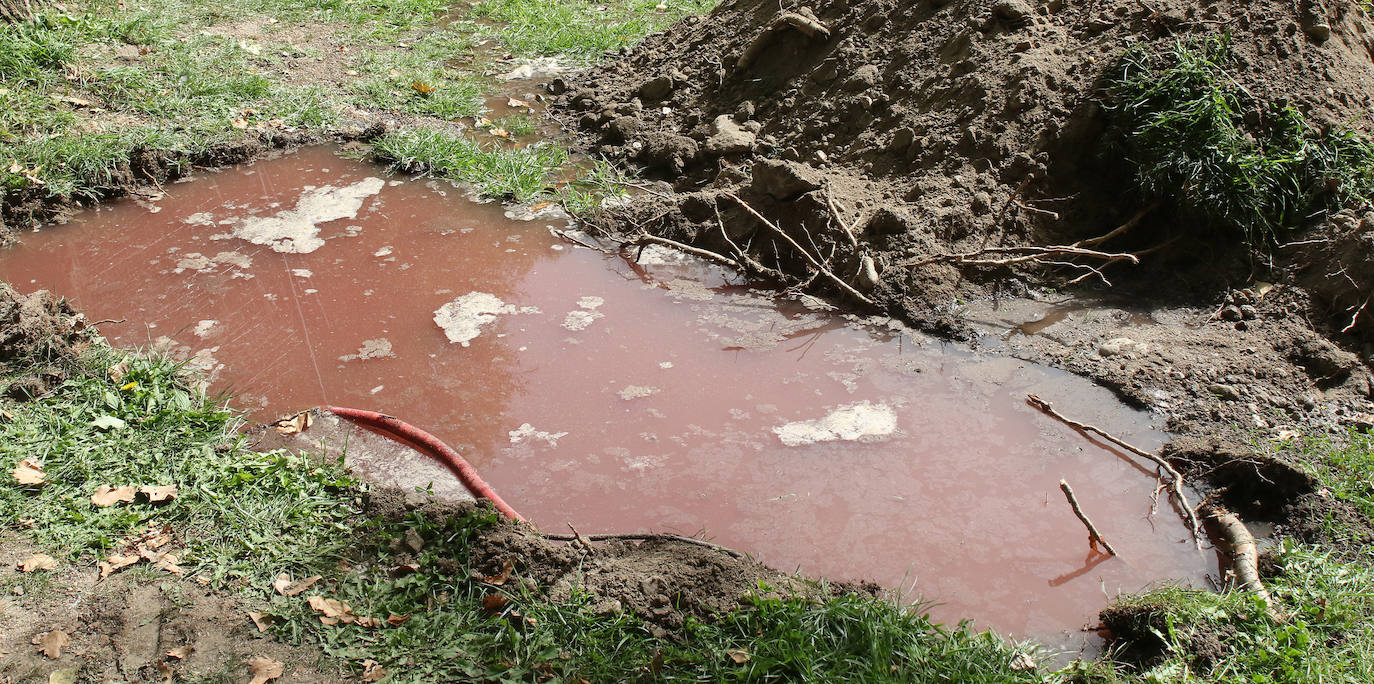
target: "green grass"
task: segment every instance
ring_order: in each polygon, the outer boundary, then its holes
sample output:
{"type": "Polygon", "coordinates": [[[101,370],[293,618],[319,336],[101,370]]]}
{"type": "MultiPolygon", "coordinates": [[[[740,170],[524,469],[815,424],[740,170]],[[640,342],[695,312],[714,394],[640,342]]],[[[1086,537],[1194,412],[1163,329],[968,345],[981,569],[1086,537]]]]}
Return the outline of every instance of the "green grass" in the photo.
{"type": "Polygon", "coordinates": [[[23,458],[43,462],[48,481],[40,488],[24,487],[8,476],[0,481],[0,507],[9,526],[28,518],[36,542],[70,560],[101,558],[124,538],[145,531],[150,524],[174,525],[186,552],[181,561],[190,573],[221,582],[263,583],[280,572],[305,573],[325,570],[347,543],[345,523],[356,515],[352,483],[339,463],[314,463],[304,457],[282,451],[262,453],[246,450],[233,433],[239,420],[220,403],[189,386],[175,363],[161,359],[131,358],[127,376],[115,383],[104,370],[124,359],[122,354],[103,350],[86,357],[78,373],[44,399],[6,407],[15,419],[0,423],[0,465],[7,475],[23,458]],[[177,498],[157,505],[143,500],[101,508],[94,505],[90,497],[101,484],[115,486],[178,486],[177,498]]]}
{"type": "Polygon", "coordinates": [[[1227,37],[1176,42],[1170,51],[1130,50],[1119,61],[1103,93],[1116,143],[1133,166],[1141,192],[1148,198],[1176,199],[1182,208],[1223,229],[1242,235],[1251,245],[1262,246],[1273,240],[1279,231],[1301,226],[1315,213],[1369,200],[1374,194],[1374,144],[1361,135],[1336,127],[1325,130],[1311,123],[1292,106],[1257,101],[1226,72],[1233,63],[1227,37]]]}
{"type": "Polygon", "coordinates": [[[546,191],[551,173],[567,161],[567,152],[558,146],[543,144],[508,150],[493,146],[485,147],[461,135],[429,130],[416,130],[389,134],[374,142],[374,154],[379,158],[406,172],[424,172],[470,184],[489,195],[523,201],[536,197],[546,191]]]}
{"type": "Polygon", "coordinates": [[[666,27],[683,16],[708,12],[716,4],[715,0],[628,0],[607,3],[582,0],[565,0],[558,2],[535,0],[485,0],[474,7],[474,15],[502,24],[495,32],[511,51],[524,56],[561,56],[580,61],[588,61],[606,52],[636,43],[645,36],[666,27]]]}
{"type": "Polygon", "coordinates": [[[1374,633],[1368,626],[1374,623],[1374,573],[1369,568],[1343,563],[1315,550],[1288,545],[1277,556],[1278,575],[1270,580],[1268,586],[1290,617],[1283,623],[1269,617],[1262,603],[1245,592],[1235,591],[1224,593],[1167,588],[1123,600],[1120,605],[1142,607],[1154,615],[1154,638],[1163,644],[1165,660],[1145,672],[1125,674],[1121,678],[1144,682],[1251,682],[1256,684],[1318,682],[1374,682],[1374,633]],[[1198,660],[1194,646],[1199,638],[1219,639],[1224,651],[1215,659],[1198,660]]]}

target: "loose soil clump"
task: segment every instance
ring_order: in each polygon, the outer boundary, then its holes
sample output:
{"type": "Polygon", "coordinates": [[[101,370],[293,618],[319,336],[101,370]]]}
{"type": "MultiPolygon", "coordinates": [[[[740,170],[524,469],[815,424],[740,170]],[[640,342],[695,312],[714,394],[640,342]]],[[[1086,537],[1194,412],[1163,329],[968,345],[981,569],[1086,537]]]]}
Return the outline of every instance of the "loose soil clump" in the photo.
{"type": "Polygon", "coordinates": [[[65,299],[42,289],[24,296],[8,284],[0,283],[0,366],[3,394],[17,400],[26,400],[41,394],[62,381],[66,376],[66,361],[75,358],[78,347],[89,336],[84,317],[76,312],[65,299]],[[22,368],[25,372],[15,373],[22,368]]]}

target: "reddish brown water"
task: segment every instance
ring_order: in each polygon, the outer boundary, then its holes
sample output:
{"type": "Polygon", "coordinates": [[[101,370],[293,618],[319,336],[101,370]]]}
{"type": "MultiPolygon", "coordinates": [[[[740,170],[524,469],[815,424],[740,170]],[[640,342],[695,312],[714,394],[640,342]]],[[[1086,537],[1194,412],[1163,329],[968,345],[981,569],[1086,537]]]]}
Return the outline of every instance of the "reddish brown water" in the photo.
{"type": "MultiPolygon", "coordinates": [[[[430,430],[459,449],[507,501],[546,529],[561,531],[570,520],[583,532],[658,530],[705,534],[782,569],[843,579],[870,579],[941,603],[933,612],[944,621],[968,617],[1002,632],[1068,642],[1114,594],[1169,580],[1200,585],[1216,560],[1193,549],[1172,510],[1149,517],[1154,472],[1082,437],[1024,404],[1026,391],[1037,392],[1066,412],[1150,448],[1160,442],[1145,416],[1125,409],[1104,390],[1072,376],[1004,358],[976,355],[888,325],[865,325],[728,284],[721,273],[667,252],[647,251],[639,264],[562,241],[548,232],[564,220],[511,221],[499,205],[474,203],[446,183],[381,178],[378,169],[318,149],[178,183],[157,203],[118,202],[34,234],[0,256],[0,277],[26,290],[42,287],[68,294],[95,319],[127,319],[101,328],[117,343],[160,346],[192,358],[261,419],[324,403],[383,410],[430,430]],[[1083,530],[1056,487],[1066,477],[1122,559],[1090,555],[1083,530]],[[458,308],[498,310],[485,325],[464,328],[462,317],[436,325],[436,311],[458,308]]],[[[362,464],[373,474],[407,470],[403,462],[362,464]]]]}

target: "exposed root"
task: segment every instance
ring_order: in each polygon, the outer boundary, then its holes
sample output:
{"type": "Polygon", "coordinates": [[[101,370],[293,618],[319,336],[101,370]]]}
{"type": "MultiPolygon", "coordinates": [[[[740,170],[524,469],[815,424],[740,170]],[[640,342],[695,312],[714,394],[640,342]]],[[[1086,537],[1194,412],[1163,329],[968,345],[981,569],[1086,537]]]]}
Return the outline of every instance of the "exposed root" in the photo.
{"type": "Polygon", "coordinates": [[[642,234],[624,243],[624,247],[637,247],[646,244],[657,244],[673,248],[725,266],[741,273],[762,278],[781,284],[786,284],[789,280],[786,275],[779,271],[768,267],[741,253],[738,260],[715,252],[666,238],[646,234],[642,234]]]}
{"type": "Polygon", "coordinates": [[[1193,535],[1196,547],[1201,550],[1201,526],[1194,509],[1189,502],[1182,488],[1184,478],[1165,458],[1134,446],[1114,436],[1098,427],[1075,421],[1055,411],[1049,403],[1033,394],[1027,394],[1027,400],[1030,405],[1052,417],[1080,431],[1093,433],[1131,453],[1154,462],[1171,478],[1168,484],[1169,491],[1177,503],[1193,535]]]}
{"type": "Polygon", "coordinates": [[[1258,570],[1258,549],[1253,537],[1243,522],[1233,513],[1219,505],[1209,504],[1202,507],[1204,517],[1214,523],[1231,561],[1230,572],[1241,587],[1259,597],[1265,604],[1271,617],[1280,622],[1286,622],[1288,618],[1277,606],[1275,601],[1261,580],[1258,570]]]}
{"type": "Polygon", "coordinates": [[[1059,485],[1074,513],[1085,526],[1089,534],[1089,542],[1092,550],[1097,551],[1099,545],[1114,557],[1119,555],[1115,549],[1106,541],[1095,526],[1083,511],[1072,489],[1065,479],[1061,479],[1059,485]]]}
{"type": "Polygon", "coordinates": [[[849,284],[837,276],[824,264],[798,243],[788,234],[771,221],[761,215],[749,204],[732,193],[725,193],[725,196],[743,208],[752,216],[773,233],[789,244],[806,259],[811,266],[852,298],[870,307],[876,308],[876,303],[849,284]]]}
{"type": "Polygon", "coordinates": [[[1160,206],[1158,201],[1143,208],[1124,224],[1101,236],[1084,240],[1074,243],[1074,247],[1088,247],[1097,245],[1119,236],[1133,229],[1147,216],[1160,206]]]}

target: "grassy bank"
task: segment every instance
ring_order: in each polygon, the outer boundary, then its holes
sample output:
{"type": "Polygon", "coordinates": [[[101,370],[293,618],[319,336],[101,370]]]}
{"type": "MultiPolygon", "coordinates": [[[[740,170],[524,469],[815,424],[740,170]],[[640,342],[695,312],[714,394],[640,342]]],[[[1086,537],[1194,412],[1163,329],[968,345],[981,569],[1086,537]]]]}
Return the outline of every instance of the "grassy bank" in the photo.
{"type": "MultiPolygon", "coordinates": [[[[455,14],[440,0],[344,0],[304,4],[265,0],[207,4],[176,0],[154,0],[126,5],[96,0],[80,0],[43,11],[33,23],[0,25],[0,146],[0,184],[13,221],[25,221],[20,204],[89,201],[188,172],[193,165],[213,165],[240,157],[225,153],[226,147],[354,135],[378,123],[391,132],[374,151],[379,160],[473,184],[491,195],[526,199],[545,191],[551,171],[567,157],[558,147],[543,143],[521,149],[479,122],[487,96],[500,86],[489,74],[506,70],[512,62],[497,63],[503,49],[518,57],[556,57],[575,64],[630,43],[687,13],[707,9],[706,2],[537,3],[520,0],[487,0],[467,14],[455,14]]],[[[524,131],[530,122],[512,119],[504,123],[524,131]]]]}

